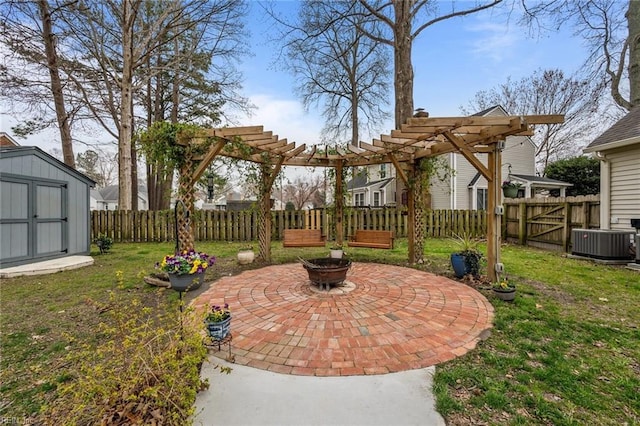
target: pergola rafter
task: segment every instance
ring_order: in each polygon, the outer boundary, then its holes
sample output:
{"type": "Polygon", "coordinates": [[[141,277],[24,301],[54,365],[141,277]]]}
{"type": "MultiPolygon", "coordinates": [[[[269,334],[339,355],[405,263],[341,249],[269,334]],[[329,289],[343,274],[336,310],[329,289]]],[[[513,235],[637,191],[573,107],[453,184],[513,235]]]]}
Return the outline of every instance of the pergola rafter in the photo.
{"type": "MultiPolygon", "coordinates": [[[[323,150],[314,145],[309,148],[304,144],[298,145],[285,139],[281,139],[271,131],[265,131],[262,126],[229,127],[204,130],[196,135],[180,135],[178,139],[180,144],[197,144],[208,138],[215,138],[206,154],[188,159],[194,164],[190,179],[181,180],[195,184],[218,154],[262,164],[263,190],[269,192],[260,194],[261,217],[266,221],[269,215],[269,194],[275,178],[282,166],[333,167],[342,177],[342,170],[346,167],[373,165],[392,162],[397,171],[397,175],[409,189],[408,203],[410,228],[420,224],[421,210],[420,202],[423,196],[421,185],[416,185],[416,178],[420,173],[418,165],[421,159],[454,152],[462,154],[486,179],[489,184],[488,193],[488,274],[490,279],[495,279],[499,257],[501,211],[497,208],[500,197],[501,141],[512,135],[532,136],[532,125],[560,123],[565,119],[562,115],[526,115],[528,116],[450,117],[429,118],[421,117],[410,118],[400,129],[374,139],[369,143],[361,141],[357,147],[350,143],[346,148],[326,146],[323,150]],[[484,163],[479,155],[487,156],[484,163]],[[414,195],[414,189],[420,193],[414,195]]],[[[416,237],[421,238],[422,232],[415,229],[409,235],[409,262],[421,261],[421,243],[416,246],[416,237]]],[[[270,232],[261,232],[260,237],[260,259],[269,260],[270,232]]],[[[343,194],[342,187],[343,183],[340,178],[336,194],[343,194]]],[[[337,235],[342,240],[342,229],[337,235]]],[[[342,212],[342,199],[338,205],[342,212]]]]}

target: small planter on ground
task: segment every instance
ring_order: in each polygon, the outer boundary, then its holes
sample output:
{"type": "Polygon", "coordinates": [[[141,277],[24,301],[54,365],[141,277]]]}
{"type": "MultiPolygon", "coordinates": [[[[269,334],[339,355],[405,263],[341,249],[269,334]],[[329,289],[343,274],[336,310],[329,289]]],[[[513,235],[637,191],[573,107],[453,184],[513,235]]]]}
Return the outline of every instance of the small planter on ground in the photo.
{"type": "Polygon", "coordinates": [[[230,333],[231,314],[228,303],[223,304],[225,305],[212,305],[211,309],[205,318],[205,323],[209,337],[214,341],[219,341],[225,339],[230,333]]]}
{"type": "Polygon", "coordinates": [[[495,295],[499,298],[504,301],[514,301],[516,294],[516,290],[515,285],[506,278],[492,285],[492,289],[495,295]]]}
{"type": "Polygon", "coordinates": [[[474,239],[467,234],[457,236],[457,241],[459,245],[459,250],[451,255],[451,264],[454,270],[455,276],[458,278],[462,278],[467,275],[471,275],[474,277],[478,277],[480,272],[480,263],[483,257],[482,253],[478,250],[477,246],[480,241],[474,239]]]}
{"type": "Polygon", "coordinates": [[[237,260],[238,264],[243,265],[253,263],[253,262],[255,258],[255,254],[252,246],[244,246],[239,249],[239,250],[237,254],[237,260]]]}

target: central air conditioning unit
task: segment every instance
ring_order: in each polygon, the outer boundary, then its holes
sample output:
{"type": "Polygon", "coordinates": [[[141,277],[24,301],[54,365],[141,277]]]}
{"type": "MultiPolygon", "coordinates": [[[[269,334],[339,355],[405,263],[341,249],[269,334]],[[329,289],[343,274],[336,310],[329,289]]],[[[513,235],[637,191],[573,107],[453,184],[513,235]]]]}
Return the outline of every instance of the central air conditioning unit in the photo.
{"type": "Polygon", "coordinates": [[[630,246],[632,231],[609,230],[593,229],[572,229],[572,254],[575,255],[604,260],[628,260],[632,259],[629,248],[630,246]]]}

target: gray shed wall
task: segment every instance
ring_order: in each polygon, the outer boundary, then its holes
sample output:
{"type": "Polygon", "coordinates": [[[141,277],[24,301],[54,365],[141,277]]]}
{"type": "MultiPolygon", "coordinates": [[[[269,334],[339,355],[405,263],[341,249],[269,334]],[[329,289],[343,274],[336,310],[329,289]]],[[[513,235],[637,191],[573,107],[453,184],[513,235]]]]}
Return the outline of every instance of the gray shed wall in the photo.
{"type": "MultiPolygon", "coordinates": [[[[42,252],[56,249],[62,240],[68,252],[48,256],[44,258],[61,257],[78,254],[88,254],[90,250],[89,217],[89,192],[93,182],[79,173],[74,171],[41,151],[32,148],[28,150],[17,149],[13,151],[3,150],[0,160],[0,178],[3,182],[3,189],[10,187],[19,192],[24,192],[24,185],[6,185],[10,181],[29,180],[42,181],[46,185],[38,187],[37,193],[29,194],[30,202],[37,202],[39,214],[61,215],[67,218],[64,235],[60,235],[59,228],[44,223],[37,225],[38,238],[37,251],[42,252]],[[56,183],[66,183],[66,189],[61,189],[62,197],[66,198],[65,211],[59,212],[60,208],[53,203],[47,206],[48,200],[61,190],[55,189],[56,183]],[[51,188],[46,186],[47,181],[52,184],[51,188]]],[[[4,194],[0,194],[2,201],[2,218],[6,218],[11,208],[22,208],[10,206],[15,204],[19,207],[18,199],[12,197],[26,196],[23,194],[4,194]],[[5,204],[8,200],[12,200],[8,209],[5,204]]],[[[11,238],[14,244],[32,244],[25,241],[19,242],[19,237],[24,234],[13,230],[11,238]]],[[[12,266],[6,261],[6,244],[5,249],[0,252],[0,259],[3,265],[12,266]]],[[[35,258],[31,260],[25,260],[11,263],[19,264],[34,261],[43,260],[43,258],[35,258]]],[[[32,184],[31,191],[36,187],[32,184]]]]}

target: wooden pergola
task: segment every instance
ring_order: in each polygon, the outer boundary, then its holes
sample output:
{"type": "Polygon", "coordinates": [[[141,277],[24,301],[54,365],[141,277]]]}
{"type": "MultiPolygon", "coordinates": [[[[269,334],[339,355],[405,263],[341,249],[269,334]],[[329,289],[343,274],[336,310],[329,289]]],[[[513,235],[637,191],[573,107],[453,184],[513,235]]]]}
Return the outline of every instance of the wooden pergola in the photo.
{"type": "MultiPolygon", "coordinates": [[[[563,122],[563,115],[529,115],[531,116],[447,117],[432,118],[424,117],[410,118],[401,128],[368,143],[361,141],[357,147],[351,144],[346,147],[324,147],[301,145],[282,139],[260,126],[217,128],[205,130],[195,135],[180,134],[177,142],[190,148],[208,139],[213,141],[205,155],[191,157],[189,148],[184,166],[180,171],[180,187],[183,200],[189,211],[193,211],[193,187],[218,155],[259,163],[261,172],[259,237],[259,260],[270,261],[271,226],[270,195],[272,186],[282,166],[333,167],[336,171],[336,241],[342,242],[344,237],[342,221],[344,202],[342,171],[345,167],[393,163],[399,178],[408,190],[409,263],[422,262],[424,231],[423,201],[425,176],[420,166],[422,159],[453,152],[460,153],[488,181],[487,244],[488,278],[494,282],[503,269],[500,262],[501,224],[501,154],[506,137],[514,135],[532,136],[532,125],[559,123],[563,122]]],[[[179,236],[182,247],[193,247],[193,237],[185,226],[181,226],[179,236]]]]}

